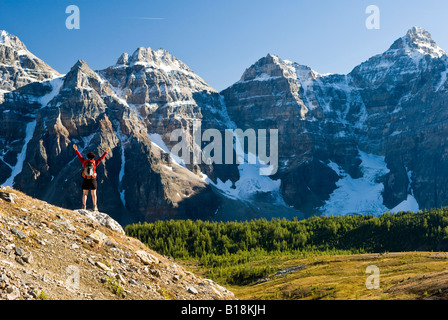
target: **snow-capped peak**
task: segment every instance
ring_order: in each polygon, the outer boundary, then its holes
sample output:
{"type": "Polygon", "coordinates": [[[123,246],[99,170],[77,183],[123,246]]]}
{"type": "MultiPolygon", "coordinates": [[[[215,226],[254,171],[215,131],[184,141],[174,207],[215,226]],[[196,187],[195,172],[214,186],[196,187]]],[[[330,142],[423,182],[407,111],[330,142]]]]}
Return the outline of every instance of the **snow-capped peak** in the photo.
{"type": "Polygon", "coordinates": [[[0,44],[3,44],[5,41],[6,36],[7,38],[7,32],[3,30],[1,30],[0,33],[0,44]]]}
{"type": "Polygon", "coordinates": [[[0,71],[0,91],[12,91],[20,87],[35,81],[46,81],[62,76],[56,71],[29,51],[23,42],[16,36],[11,34],[4,30],[0,30],[0,64],[6,66],[10,66],[14,68],[5,69],[2,75],[0,71]]]}
{"type": "Polygon", "coordinates": [[[430,33],[424,29],[419,27],[414,26],[407,32],[405,36],[396,41],[391,47],[391,49],[396,50],[404,50],[408,55],[412,56],[416,52],[417,52],[423,55],[428,55],[434,58],[440,58],[447,55],[447,53],[437,45],[437,44],[432,38],[430,33]]]}
{"type": "Polygon", "coordinates": [[[163,49],[154,50],[150,48],[140,47],[130,56],[123,54],[119,59],[117,64],[129,65],[130,66],[138,65],[142,65],[147,68],[158,69],[162,70],[168,73],[172,71],[179,71],[188,73],[192,73],[189,67],[182,62],[178,59],[171,55],[167,50],[163,49]]]}
{"type": "Polygon", "coordinates": [[[424,29],[416,26],[410,28],[405,36],[409,43],[420,44],[422,43],[427,44],[431,44],[436,45],[434,40],[432,38],[430,33],[424,29]]]}
{"type": "Polygon", "coordinates": [[[124,53],[119,57],[116,64],[111,68],[118,68],[139,66],[143,66],[145,70],[152,72],[153,71],[162,71],[167,75],[171,73],[181,73],[191,78],[197,79],[205,84],[205,81],[201,79],[185,64],[180,60],[175,57],[168,51],[164,49],[153,50],[149,47],[138,47],[132,55],[124,53]]]}
{"type": "Polygon", "coordinates": [[[20,54],[30,54],[23,42],[21,42],[19,38],[15,36],[10,34],[6,31],[4,30],[0,30],[0,46],[5,46],[10,47],[16,51],[20,54]]]}
{"type": "Polygon", "coordinates": [[[246,70],[243,74],[241,78],[237,83],[242,83],[250,81],[264,81],[281,78],[295,78],[295,71],[292,62],[288,60],[284,60],[280,58],[276,55],[270,53],[264,57],[260,59],[254,64],[246,70]]]}

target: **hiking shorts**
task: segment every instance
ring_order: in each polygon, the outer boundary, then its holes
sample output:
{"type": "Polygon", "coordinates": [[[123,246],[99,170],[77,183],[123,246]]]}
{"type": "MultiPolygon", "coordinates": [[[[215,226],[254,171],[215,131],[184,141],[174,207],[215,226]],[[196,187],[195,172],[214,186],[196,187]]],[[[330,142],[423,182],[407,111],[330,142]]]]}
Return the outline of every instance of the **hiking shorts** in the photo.
{"type": "Polygon", "coordinates": [[[83,179],[82,188],[82,190],[96,190],[97,188],[97,179],[83,179]]]}

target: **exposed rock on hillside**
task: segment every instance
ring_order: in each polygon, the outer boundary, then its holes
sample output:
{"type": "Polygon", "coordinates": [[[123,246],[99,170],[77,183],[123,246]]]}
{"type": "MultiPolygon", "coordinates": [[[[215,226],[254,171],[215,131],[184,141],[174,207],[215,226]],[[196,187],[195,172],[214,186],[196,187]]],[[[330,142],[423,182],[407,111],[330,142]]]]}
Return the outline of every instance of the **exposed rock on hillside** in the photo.
{"type": "Polygon", "coordinates": [[[9,187],[1,192],[15,196],[0,200],[0,299],[12,300],[33,299],[152,299],[234,299],[233,294],[210,280],[197,277],[169,258],[161,255],[147,248],[139,241],[114,230],[116,226],[109,220],[109,227],[99,224],[105,219],[105,214],[96,213],[101,217],[99,222],[75,211],[60,208],[32,198],[9,187]],[[6,200],[14,198],[14,202],[6,200]]]}

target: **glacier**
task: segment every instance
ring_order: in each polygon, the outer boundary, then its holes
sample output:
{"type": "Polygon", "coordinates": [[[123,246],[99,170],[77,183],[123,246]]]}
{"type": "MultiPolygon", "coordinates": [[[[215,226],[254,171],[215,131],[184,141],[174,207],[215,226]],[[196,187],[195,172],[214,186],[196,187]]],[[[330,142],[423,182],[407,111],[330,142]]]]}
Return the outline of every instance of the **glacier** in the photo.
{"type": "Polygon", "coordinates": [[[326,216],[333,215],[364,214],[368,214],[379,215],[389,210],[383,203],[382,193],[384,189],[383,183],[378,181],[378,179],[385,176],[390,171],[386,166],[385,157],[367,153],[359,150],[359,155],[362,162],[360,166],[363,176],[359,178],[355,179],[345,172],[337,163],[331,162],[327,165],[336,172],[341,178],[336,182],[337,187],[330,196],[330,197],[321,208],[322,214],[326,216]]]}
{"type": "Polygon", "coordinates": [[[407,199],[403,201],[395,207],[389,211],[393,212],[408,211],[414,212],[418,212],[420,210],[419,205],[416,199],[415,199],[413,190],[411,185],[412,183],[412,171],[408,170],[408,168],[405,168],[407,173],[409,183],[408,186],[408,192],[407,199]]]}

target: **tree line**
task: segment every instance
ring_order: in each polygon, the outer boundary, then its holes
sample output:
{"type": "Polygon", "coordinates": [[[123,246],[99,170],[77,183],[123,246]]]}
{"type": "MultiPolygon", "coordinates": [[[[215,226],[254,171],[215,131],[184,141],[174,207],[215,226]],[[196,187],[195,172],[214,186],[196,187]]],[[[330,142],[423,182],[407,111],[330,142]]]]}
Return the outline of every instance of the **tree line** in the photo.
{"type": "Polygon", "coordinates": [[[127,234],[140,240],[155,251],[176,258],[186,259],[214,255],[218,256],[253,251],[278,252],[344,250],[352,252],[418,251],[423,250],[442,251],[448,249],[448,207],[415,213],[411,212],[386,213],[379,216],[365,215],[314,217],[303,220],[265,219],[237,222],[208,221],[196,220],[175,220],[157,221],[153,223],[139,223],[126,226],[125,230],[127,234]]]}

